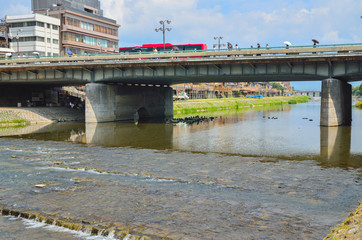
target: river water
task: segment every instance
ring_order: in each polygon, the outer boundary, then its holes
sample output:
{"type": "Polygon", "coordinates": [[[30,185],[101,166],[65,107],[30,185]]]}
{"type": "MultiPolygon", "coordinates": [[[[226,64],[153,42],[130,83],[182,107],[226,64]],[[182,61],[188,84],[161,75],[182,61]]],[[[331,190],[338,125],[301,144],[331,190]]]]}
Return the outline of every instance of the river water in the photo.
{"type": "MultiPolygon", "coordinates": [[[[319,126],[320,103],[308,103],[234,112],[210,113],[215,119],[193,124],[151,124],[111,123],[97,124],[63,123],[25,128],[1,128],[0,149],[0,207],[98,226],[131,231],[137,235],[151,236],[155,239],[232,239],[321,239],[328,233],[330,228],[342,221],[357,205],[362,196],[362,111],[354,108],[352,127],[325,128],[319,126]]],[[[15,217],[0,216],[0,239],[113,239],[112,233],[108,238],[69,230],[40,222],[15,217]]]]}

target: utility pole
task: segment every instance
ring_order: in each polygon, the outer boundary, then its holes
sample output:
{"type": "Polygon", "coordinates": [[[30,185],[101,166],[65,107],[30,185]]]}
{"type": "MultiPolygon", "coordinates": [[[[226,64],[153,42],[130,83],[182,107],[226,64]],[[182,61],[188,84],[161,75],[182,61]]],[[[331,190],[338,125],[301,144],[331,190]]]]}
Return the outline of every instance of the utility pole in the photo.
{"type": "Polygon", "coordinates": [[[9,31],[9,27],[7,23],[7,16],[5,16],[5,42],[6,40],[5,47],[8,48],[9,48],[9,39],[8,35],[9,31]]]}
{"type": "Polygon", "coordinates": [[[18,57],[20,57],[19,44],[19,32],[23,32],[23,29],[19,29],[17,32],[17,37],[16,35],[17,41],[17,47],[18,57]]]}

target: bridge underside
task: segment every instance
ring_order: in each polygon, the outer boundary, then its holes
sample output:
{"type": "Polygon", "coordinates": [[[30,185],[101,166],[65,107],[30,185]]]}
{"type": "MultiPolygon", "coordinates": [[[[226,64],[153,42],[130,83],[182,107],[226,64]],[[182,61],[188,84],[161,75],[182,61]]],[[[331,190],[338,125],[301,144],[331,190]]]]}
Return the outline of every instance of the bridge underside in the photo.
{"type": "Polygon", "coordinates": [[[173,118],[173,90],[169,87],[134,87],[93,83],[91,83],[86,85],[86,123],[123,121],[146,122],[165,122],[165,121],[173,118]]]}

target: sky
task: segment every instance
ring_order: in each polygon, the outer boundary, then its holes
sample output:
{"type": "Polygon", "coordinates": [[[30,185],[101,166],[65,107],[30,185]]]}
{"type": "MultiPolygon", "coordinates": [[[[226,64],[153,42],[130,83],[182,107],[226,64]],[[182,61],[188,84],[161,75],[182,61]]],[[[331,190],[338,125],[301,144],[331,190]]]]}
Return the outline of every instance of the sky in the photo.
{"type": "MultiPolygon", "coordinates": [[[[283,41],[289,41],[295,46],[312,45],[311,39],[316,39],[322,44],[337,44],[362,43],[362,0],[252,0],[126,0],[100,0],[105,17],[117,20],[120,25],[119,34],[120,39],[119,46],[136,46],[148,43],[162,43],[162,32],[156,32],[155,29],[161,27],[159,20],[170,20],[172,24],[166,25],[172,30],[166,33],[166,41],[174,44],[183,43],[206,43],[209,49],[218,42],[213,37],[223,37],[221,43],[229,42],[244,47],[255,46],[258,42],[262,46],[268,45],[272,47],[283,46],[283,41]]],[[[0,0],[0,17],[7,15],[31,14],[31,0],[0,0]]],[[[320,90],[321,82],[292,82],[292,86],[299,90],[320,90]]],[[[359,82],[352,85],[361,84],[359,82]]]]}

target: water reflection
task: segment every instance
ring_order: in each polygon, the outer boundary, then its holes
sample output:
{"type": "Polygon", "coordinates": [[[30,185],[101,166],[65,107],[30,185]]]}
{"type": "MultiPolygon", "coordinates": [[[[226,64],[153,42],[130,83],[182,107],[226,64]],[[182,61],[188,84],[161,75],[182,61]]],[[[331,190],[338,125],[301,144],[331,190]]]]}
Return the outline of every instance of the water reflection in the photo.
{"type": "Polygon", "coordinates": [[[169,124],[141,124],[137,125],[129,123],[86,123],[86,143],[104,146],[113,147],[132,147],[139,148],[162,149],[172,149],[173,126],[169,124]]]}
{"type": "MultiPolygon", "coordinates": [[[[64,141],[109,147],[125,147],[196,152],[208,153],[231,154],[245,156],[270,157],[291,160],[316,160],[326,167],[362,167],[362,149],[360,145],[362,141],[362,136],[357,133],[361,131],[360,117],[355,115],[354,127],[320,127],[318,122],[319,116],[319,104],[310,103],[291,107],[289,105],[250,111],[245,110],[237,112],[211,113],[216,118],[196,124],[189,125],[184,123],[172,124],[145,123],[137,125],[130,123],[100,123],[96,124],[68,123],[60,123],[37,127],[33,126],[34,132],[14,130],[13,135],[19,135],[23,138],[42,140],[64,141]]],[[[5,136],[12,135],[11,130],[7,129],[5,136]]]]}
{"type": "Polygon", "coordinates": [[[84,123],[54,123],[52,124],[38,124],[26,126],[24,129],[15,127],[14,128],[8,127],[4,131],[0,131],[1,136],[17,136],[23,138],[39,140],[62,141],[69,141],[77,143],[85,143],[85,132],[84,123]],[[6,135],[1,133],[6,132],[6,135]]]}
{"type": "Polygon", "coordinates": [[[0,127],[0,136],[6,136],[23,135],[30,134],[38,131],[52,124],[48,123],[45,123],[43,124],[24,125],[14,126],[4,127],[0,127]]]}
{"type": "Polygon", "coordinates": [[[320,155],[319,160],[326,166],[353,167],[351,166],[357,167],[361,166],[361,156],[359,157],[351,154],[351,127],[320,127],[320,155]]]}

